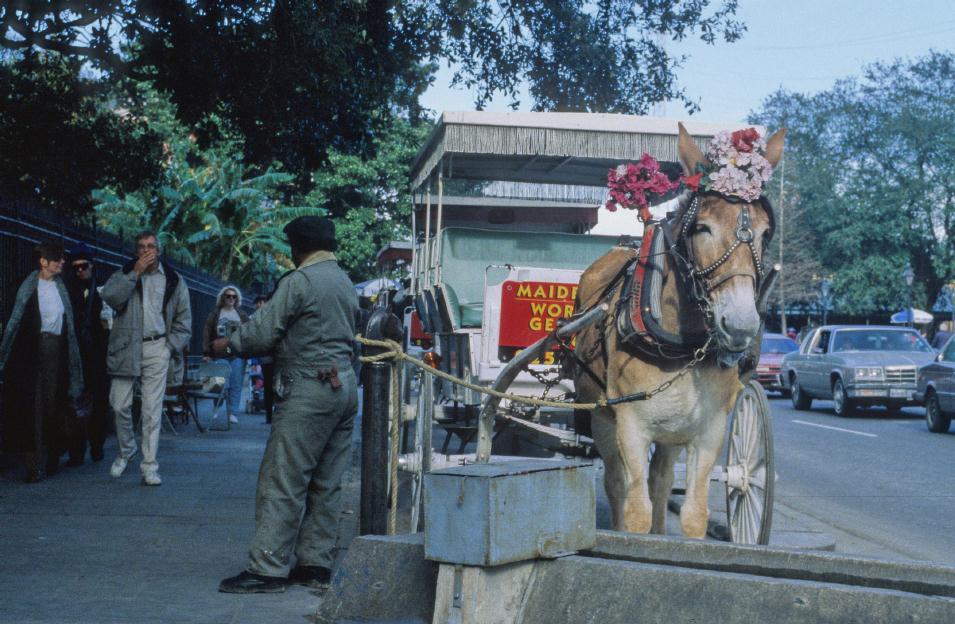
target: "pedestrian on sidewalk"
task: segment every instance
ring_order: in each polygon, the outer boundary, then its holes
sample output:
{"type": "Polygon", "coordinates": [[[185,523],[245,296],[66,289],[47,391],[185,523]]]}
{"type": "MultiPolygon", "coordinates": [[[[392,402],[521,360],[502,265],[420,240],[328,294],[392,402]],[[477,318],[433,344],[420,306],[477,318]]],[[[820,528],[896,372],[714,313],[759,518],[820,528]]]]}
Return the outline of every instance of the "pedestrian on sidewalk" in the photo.
{"type": "MultiPolygon", "coordinates": [[[[266,415],[266,424],[271,424],[272,420],[274,404],[274,361],[270,354],[258,358],[262,368],[262,373],[264,389],[264,407],[266,415]]],[[[269,297],[263,295],[259,295],[255,298],[255,302],[256,313],[263,308],[265,304],[269,301],[269,297]]]]}
{"type": "Polygon", "coordinates": [[[247,570],[220,583],[219,591],[231,593],[282,592],[288,583],[321,586],[330,580],[341,505],[341,482],[348,461],[353,424],[357,406],[357,386],[351,363],[358,299],[352,282],[337,264],[333,251],[337,248],[333,223],[324,217],[299,217],[285,227],[296,268],[281,279],[270,301],[227,338],[218,338],[213,345],[214,354],[274,355],[276,376],[274,421],[260,469],[256,495],[256,532],[249,553],[247,570]],[[293,551],[296,565],[290,570],[293,551]]]}
{"type": "MultiPolygon", "coordinates": [[[[226,336],[243,323],[248,322],[249,316],[239,308],[242,302],[241,292],[237,287],[229,285],[219,291],[215,307],[206,319],[202,340],[203,355],[206,360],[212,358],[211,345],[216,338],[226,336]]],[[[231,423],[238,423],[237,415],[240,411],[246,360],[236,355],[231,355],[224,358],[217,358],[216,362],[225,363],[230,367],[230,374],[227,383],[227,417],[231,423]]]]}
{"type": "Polygon", "coordinates": [[[119,452],[110,469],[110,476],[120,478],[137,449],[132,422],[132,402],[134,385],[139,381],[141,392],[142,448],[143,459],[140,465],[143,485],[161,486],[157,458],[163,399],[171,359],[182,360],[182,353],[191,336],[191,314],[188,290],[180,276],[161,259],[161,250],[154,232],[145,232],[136,237],[137,256],[110,277],[101,293],[103,300],[115,310],[115,316],[109,338],[107,366],[111,381],[109,401],[115,415],[119,452]]]}
{"type": "Polygon", "coordinates": [[[96,463],[104,458],[103,448],[108,430],[109,405],[108,401],[109,381],[106,372],[106,360],[108,340],[108,331],[103,320],[103,303],[97,288],[93,250],[81,243],[67,251],[70,269],[65,280],[70,294],[78,343],[81,355],[85,388],[78,403],[87,416],[78,420],[69,448],[69,464],[75,466],[83,464],[87,443],[89,447],[91,459],[96,463]]]}
{"type": "Polygon", "coordinates": [[[13,310],[0,342],[0,371],[3,375],[3,441],[6,452],[22,454],[26,470],[25,482],[36,483],[41,480],[40,465],[46,452],[45,471],[49,477],[58,472],[60,456],[66,451],[70,428],[76,424],[69,401],[80,397],[83,386],[82,367],[69,294],[60,275],[63,269],[64,255],[62,246],[46,243],[35,246],[34,257],[37,268],[27,276],[17,291],[13,310]]]}

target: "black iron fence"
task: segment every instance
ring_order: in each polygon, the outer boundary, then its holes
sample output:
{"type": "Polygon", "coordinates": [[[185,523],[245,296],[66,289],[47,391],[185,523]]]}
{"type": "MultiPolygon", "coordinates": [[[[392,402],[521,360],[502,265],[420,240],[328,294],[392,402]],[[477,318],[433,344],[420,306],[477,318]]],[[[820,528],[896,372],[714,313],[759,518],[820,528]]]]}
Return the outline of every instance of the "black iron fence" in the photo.
{"type": "MultiPolygon", "coordinates": [[[[32,256],[34,246],[42,242],[58,243],[68,248],[80,242],[87,244],[95,253],[96,279],[101,285],[116,270],[133,257],[135,231],[120,237],[98,228],[92,218],[89,224],[78,222],[66,216],[30,203],[0,200],[0,322],[5,322],[11,314],[17,289],[26,275],[35,268],[32,256]]],[[[207,316],[215,306],[216,296],[223,285],[221,281],[182,261],[167,257],[165,258],[185,280],[189,289],[193,323],[191,353],[201,354],[201,333],[207,316]]]]}

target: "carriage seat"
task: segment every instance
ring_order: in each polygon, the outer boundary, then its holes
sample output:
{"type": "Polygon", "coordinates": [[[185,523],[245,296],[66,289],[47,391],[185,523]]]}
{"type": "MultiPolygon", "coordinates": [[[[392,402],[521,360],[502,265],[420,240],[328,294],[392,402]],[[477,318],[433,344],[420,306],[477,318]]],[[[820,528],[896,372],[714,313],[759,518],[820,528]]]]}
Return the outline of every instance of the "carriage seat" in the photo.
{"type": "Polygon", "coordinates": [[[483,302],[461,302],[455,290],[451,285],[445,283],[440,286],[441,298],[441,304],[445,309],[454,329],[465,328],[481,328],[483,317],[483,302]]]}

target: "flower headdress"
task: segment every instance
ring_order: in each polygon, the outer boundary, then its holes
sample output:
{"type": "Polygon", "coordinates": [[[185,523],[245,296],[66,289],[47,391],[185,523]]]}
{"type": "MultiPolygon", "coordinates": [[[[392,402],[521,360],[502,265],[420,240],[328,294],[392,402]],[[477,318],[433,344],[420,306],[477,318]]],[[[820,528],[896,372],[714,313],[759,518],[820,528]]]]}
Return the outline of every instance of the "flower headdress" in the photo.
{"type": "Polygon", "coordinates": [[[710,142],[706,155],[710,165],[697,164],[697,171],[694,175],[683,178],[684,185],[696,192],[701,187],[707,191],[714,191],[724,195],[738,197],[746,201],[755,201],[761,196],[763,184],[770,180],[773,168],[765,157],[766,142],[754,127],[734,132],[722,131],[716,134],[710,142]]]}
{"type": "Polygon", "coordinates": [[[659,163],[646,152],[637,164],[631,163],[622,164],[608,172],[609,197],[605,205],[608,210],[614,211],[618,208],[637,209],[641,220],[646,221],[652,217],[649,208],[649,199],[662,196],[679,185],[679,182],[672,182],[660,169],[659,163]]]}

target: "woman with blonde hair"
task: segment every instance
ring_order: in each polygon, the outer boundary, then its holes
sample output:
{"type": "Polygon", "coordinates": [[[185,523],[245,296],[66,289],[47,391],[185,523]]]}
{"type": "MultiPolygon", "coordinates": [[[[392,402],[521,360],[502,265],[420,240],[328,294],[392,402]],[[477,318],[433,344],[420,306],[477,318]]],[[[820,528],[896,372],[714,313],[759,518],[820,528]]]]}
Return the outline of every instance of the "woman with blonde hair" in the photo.
{"type": "MultiPolygon", "coordinates": [[[[248,315],[241,309],[241,291],[235,286],[229,285],[219,291],[216,306],[207,318],[204,328],[202,346],[204,355],[207,360],[212,357],[211,345],[216,338],[227,336],[237,327],[248,320],[248,315]]],[[[237,414],[240,410],[242,390],[245,368],[245,360],[235,355],[231,355],[218,361],[229,364],[231,371],[227,384],[227,410],[230,423],[238,423],[237,414]]]]}

